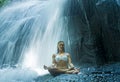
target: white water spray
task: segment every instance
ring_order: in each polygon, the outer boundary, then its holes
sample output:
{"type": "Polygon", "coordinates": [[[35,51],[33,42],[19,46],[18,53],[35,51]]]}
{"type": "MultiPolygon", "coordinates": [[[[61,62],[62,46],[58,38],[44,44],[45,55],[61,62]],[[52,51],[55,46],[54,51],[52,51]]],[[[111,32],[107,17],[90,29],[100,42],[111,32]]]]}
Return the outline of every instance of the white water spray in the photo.
{"type": "Polygon", "coordinates": [[[57,51],[57,43],[59,40],[63,40],[64,37],[65,39],[64,33],[66,33],[66,24],[65,19],[62,14],[62,12],[64,9],[64,3],[68,2],[66,1],[68,0],[41,0],[33,0],[35,1],[30,0],[26,0],[26,1],[13,2],[7,6],[2,9],[1,8],[0,19],[1,17],[0,24],[1,24],[0,29],[0,45],[1,43],[5,49],[3,51],[1,58],[1,65],[3,64],[7,64],[11,65],[18,64],[18,66],[22,66],[21,70],[22,69],[31,69],[35,71],[40,75],[47,73],[45,72],[47,71],[43,72],[42,68],[44,64],[46,65],[50,65],[52,61],[51,60],[52,54],[56,53],[57,51]],[[6,44],[6,47],[4,47],[5,46],[6,44]]]}

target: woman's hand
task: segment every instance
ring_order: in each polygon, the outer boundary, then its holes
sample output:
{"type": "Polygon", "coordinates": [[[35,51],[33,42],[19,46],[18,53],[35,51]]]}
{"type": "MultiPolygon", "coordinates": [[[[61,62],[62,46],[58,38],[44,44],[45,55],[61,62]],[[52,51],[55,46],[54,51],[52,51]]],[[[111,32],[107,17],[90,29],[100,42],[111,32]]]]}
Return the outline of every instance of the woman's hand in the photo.
{"type": "Polygon", "coordinates": [[[48,67],[44,65],[43,67],[46,71],[48,68],[48,67]]]}
{"type": "Polygon", "coordinates": [[[53,63],[51,67],[56,68],[56,65],[54,64],[53,63]]]}

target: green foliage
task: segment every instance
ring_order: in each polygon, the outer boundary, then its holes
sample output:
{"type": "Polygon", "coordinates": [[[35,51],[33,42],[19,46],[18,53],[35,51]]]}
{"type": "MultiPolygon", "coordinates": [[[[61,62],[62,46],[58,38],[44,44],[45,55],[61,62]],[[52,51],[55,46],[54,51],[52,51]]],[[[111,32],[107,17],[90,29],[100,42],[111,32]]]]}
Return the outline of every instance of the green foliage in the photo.
{"type": "Polygon", "coordinates": [[[0,0],[0,6],[2,6],[9,0],[0,0]]]}

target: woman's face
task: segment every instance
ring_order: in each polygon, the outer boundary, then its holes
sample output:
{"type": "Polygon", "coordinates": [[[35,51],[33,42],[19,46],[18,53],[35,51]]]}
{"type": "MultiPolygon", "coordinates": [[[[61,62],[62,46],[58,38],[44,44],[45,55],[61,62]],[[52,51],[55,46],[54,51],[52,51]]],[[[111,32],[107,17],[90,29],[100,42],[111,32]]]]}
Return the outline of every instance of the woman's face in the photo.
{"type": "Polygon", "coordinates": [[[65,43],[62,42],[58,43],[58,47],[59,51],[63,51],[64,49],[64,44],[65,43]]]}

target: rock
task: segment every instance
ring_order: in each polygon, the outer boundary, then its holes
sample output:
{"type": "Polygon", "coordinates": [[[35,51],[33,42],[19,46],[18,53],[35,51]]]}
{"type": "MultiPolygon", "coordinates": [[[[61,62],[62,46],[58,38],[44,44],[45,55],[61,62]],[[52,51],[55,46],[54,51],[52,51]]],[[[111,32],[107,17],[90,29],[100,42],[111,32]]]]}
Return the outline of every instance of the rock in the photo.
{"type": "Polygon", "coordinates": [[[80,73],[78,74],[62,74],[58,76],[54,77],[50,76],[52,75],[47,75],[40,77],[39,76],[36,80],[36,82],[120,82],[120,77],[119,79],[120,75],[120,71],[119,73],[120,69],[116,69],[118,70],[115,69],[120,67],[119,63],[116,64],[109,65],[105,65],[98,68],[97,67],[89,67],[89,71],[90,70],[91,70],[93,71],[88,72],[88,69],[88,68],[82,68],[80,73]],[[114,70],[109,70],[110,68],[114,68],[114,70]],[[105,69],[107,71],[102,71],[105,69]],[[94,68],[94,72],[92,69],[94,68]],[[97,71],[98,70],[100,71],[97,71]],[[114,71],[115,70],[117,71],[114,71]]]}

